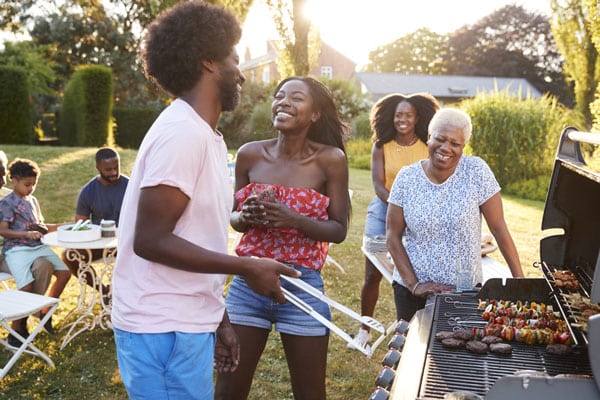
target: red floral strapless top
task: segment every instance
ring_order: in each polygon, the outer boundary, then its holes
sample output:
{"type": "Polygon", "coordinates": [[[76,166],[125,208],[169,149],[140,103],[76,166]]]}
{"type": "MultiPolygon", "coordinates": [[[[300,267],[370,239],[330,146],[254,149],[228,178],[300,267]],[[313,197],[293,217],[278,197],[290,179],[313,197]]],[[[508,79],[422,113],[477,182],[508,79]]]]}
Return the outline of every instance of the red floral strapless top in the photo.
{"type": "MultiPolygon", "coordinates": [[[[314,240],[307,237],[298,230],[291,228],[279,229],[253,225],[243,234],[235,252],[240,256],[252,256],[270,258],[280,261],[317,270],[322,268],[326,260],[329,243],[314,240]]],[[[329,198],[313,189],[303,188],[296,188],[269,184],[251,183],[235,193],[235,198],[238,202],[238,211],[241,210],[244,201],[251,195],[257,195],[268,201],[277,201],[284,204],[293,211],[315,220],[328,220],[327,208],[329,204],[329,198]]]]}

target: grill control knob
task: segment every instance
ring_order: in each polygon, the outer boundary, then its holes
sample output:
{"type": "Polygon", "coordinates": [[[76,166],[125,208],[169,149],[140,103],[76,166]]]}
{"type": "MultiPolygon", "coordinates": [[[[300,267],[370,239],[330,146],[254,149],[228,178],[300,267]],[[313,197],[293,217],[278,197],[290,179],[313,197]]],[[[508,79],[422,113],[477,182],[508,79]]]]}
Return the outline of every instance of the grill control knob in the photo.
{"type": "Polygon", "coordinates": [[[392,348],[397,350],[401,350],[403,348],[405,341],[405,336],[401,334],[395,334],[392,338],[388,344],[388,348],[392,348]]]}
{"type": "Polygon", "coordinates": [[[381,371],[377,377],[375,381],[375,385],[386,389],[390,389],[394,380],[395,376],[395,372],[389,367],[384,367],[381,371]]]}
{"type": "Polygon", "coordinates": [[[382,362],[383,366],[386,366],[392,368],[396,368],[398,365],[400,358],[401,358],[401,354],[398,350],[394,349],[390,349],[386,355],[385,355],[383,360],[382,362]]]}
{"type": "Polygon", "coordinates": [[[387,400],[389,397],[389,392],[382,388],[377,388],[371,395],[369,398],[369,400],[387,400]]]}
{"type": "Polygon", "coordinates": [[[396,333],[405,335],[408,331],[409,327],[409,322],[408,322],[404,320],[399,320],[395,330],[396,333]]]}

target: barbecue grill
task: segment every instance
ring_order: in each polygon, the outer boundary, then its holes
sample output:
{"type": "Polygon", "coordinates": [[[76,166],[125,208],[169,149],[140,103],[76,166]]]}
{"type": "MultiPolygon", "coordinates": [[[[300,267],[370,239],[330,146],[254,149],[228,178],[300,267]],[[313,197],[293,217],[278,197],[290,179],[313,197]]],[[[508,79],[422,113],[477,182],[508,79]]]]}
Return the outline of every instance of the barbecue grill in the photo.
{"type": "Polygon", "coordinates": [[[484,398],[488,400],[525,399],[562,400],[570,398],[600,400],[600,314],[590,316],[586,326],[581,310],[571,300],[574,293],[592,304],[600,303],[600,174],[589,167],[583,158],[582,143],[600,144],[600,134],[584,133],[567,127],[561,135],[542,220],[542,231],[552,230],[552,234],[542,239],[540,245],[540,262],[536,263],[544,278],[489,279],[480,290],[435,295],[429,298],[424,309],[418,311],[410,322],[397,367],[384,363],[384,369],[376,381],[380,387],[372,394],[371,399],[401,400],[406,399],[484,398]],[[464,349],[450,350],[444,347],[434,338],[437,332],[478,326],[482,322],[481,311],[478,307],[479,299],[516,300],[543,302],[552,306],[565,320],[574,343],[571,353],[561,355],[549,354],[543,345],[533,345],[512,341],[513,352],[507,355],[470,353],[464,349]],[[554,273],[558,270],[567,270],[574,273],[579,283],[577,290],[567,290],[558,286],[554,273]]]}

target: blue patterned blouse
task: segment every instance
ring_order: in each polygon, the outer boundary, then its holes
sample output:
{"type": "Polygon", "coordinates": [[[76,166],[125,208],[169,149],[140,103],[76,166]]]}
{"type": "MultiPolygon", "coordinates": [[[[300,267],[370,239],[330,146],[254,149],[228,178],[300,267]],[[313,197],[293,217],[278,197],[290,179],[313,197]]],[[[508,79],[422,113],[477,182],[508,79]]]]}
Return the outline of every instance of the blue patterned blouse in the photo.
{"type": "MultiPolygon", "coordinates": [[[[474,283],[481,282],[481,217],[480,206],[496,193],[500,191],[500,187],[488,165],[481,158],[472,156],[462,156],[453,174],[442,184],[434,184],[427,178],[420,161],[400,170],[393,184],[388,201],[392,204],[402,207],[406,223],[405,237],[403,242],[415,273],[420,282],[435,282],[453,286],[456,282],[456,271],[457,261],[469,263],[473,267],[474,283]]],[[[394,270],[394,280],[404,285],[398,271],[394,270]]]]}

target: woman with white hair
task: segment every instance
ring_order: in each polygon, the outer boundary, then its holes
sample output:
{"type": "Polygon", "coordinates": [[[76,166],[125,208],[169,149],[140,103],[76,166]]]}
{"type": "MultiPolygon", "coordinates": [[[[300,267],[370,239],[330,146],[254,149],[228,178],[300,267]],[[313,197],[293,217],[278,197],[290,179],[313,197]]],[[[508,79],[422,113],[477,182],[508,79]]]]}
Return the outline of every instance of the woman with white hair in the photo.
{"type": "Polygon", "coordinates": [[[472,127],[470,117],[463,111],[452,108],[443,108],[435,114],[429,125],[428,142],[428,158],[405,167],[398,174],[390,192],[386,226],[387,246],[396,266],[393,286],[398,319],[410,320],[417,310],[424,307],[426,296],[455,289],[458,265],[465,264],[471,269],[474,283],[481,282],[481,215],[482,213],[514,277],[524,277],[516,247],[505,223],[499,185],[488,165],[481,158],[473,156],[463,156],[463,150],[471,135],[472,127]]]}

